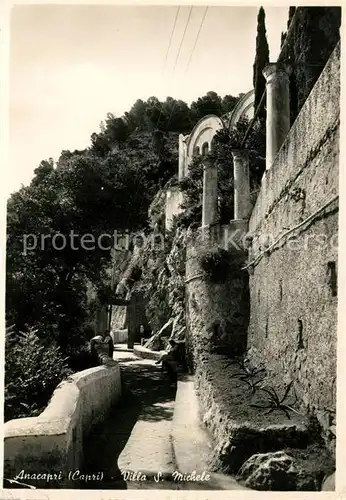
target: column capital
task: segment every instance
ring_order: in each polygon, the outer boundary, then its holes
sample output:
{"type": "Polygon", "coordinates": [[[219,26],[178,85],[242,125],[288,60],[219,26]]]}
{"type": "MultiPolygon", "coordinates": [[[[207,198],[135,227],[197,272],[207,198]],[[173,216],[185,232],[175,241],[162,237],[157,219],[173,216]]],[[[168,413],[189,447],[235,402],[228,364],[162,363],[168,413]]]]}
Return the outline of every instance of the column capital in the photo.
{"type": "Polygon", "coordinates": [[[291,66],[285,63],[270,63],[265,66],[265,67],[262,72],[262,73],[265,78],[267,83],[269,83],[273,78],[278,77],[283,77],[287,78],[291,75],[292,71],[292,70],[291,66]]]}
{"type": "Polygon", "coordinates": [[[239,149],[232,149],[231,151],[233,159],[248,159],[249,151],[246,149],[241,149],[237,148],[239,149]]]}

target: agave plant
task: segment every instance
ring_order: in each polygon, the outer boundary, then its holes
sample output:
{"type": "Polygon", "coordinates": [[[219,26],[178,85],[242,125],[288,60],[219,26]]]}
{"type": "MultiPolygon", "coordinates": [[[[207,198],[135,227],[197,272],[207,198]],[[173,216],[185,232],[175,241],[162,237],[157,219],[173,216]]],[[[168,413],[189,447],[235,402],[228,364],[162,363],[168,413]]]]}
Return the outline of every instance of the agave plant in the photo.
{"type": "Polygon", "coordinates": [[[249,386],[252,394],[255,393],[258,386],[263,383],[265,369],[263,368],[251,367],[247,362],[247,358],[239,357],[232,361],[232,362],[225,365],[225,368],[229,366],[235,362],[239,367],[243,371],[232,374],[229,378],[238,378],[249,386]],[[260,378],[255,379],[260,375],[260,378]]]}
{"type": "Polygon", "coordinates": [[[263,382],[263,377],[261,378],[256,380],[255,378],[239,378],[248,385],[250,389],[252,394],[255,394],[256,391],[259,385],[260,387],[263,382]]]}
{"type": "Polygon", "coordinates": [[[272,386],[265,386],[259,387],[259,391],[260,390],[266,393],[268,401],[265,405],[252,404],[249,406],[262,409],[269,409],[265,414],[269,414],[276,410],[280,410],[284,412],[288,419],[290,419],[289,411],[295,412],[296,414],[301,415],[293,406],[297,401],[297,397],[294,392],[295,399],[291,406],[286,403],[285,402],[288,396],[293,383],[292,380],[287,386],[283,395],[281,398],[276,391],[272,386]]]}

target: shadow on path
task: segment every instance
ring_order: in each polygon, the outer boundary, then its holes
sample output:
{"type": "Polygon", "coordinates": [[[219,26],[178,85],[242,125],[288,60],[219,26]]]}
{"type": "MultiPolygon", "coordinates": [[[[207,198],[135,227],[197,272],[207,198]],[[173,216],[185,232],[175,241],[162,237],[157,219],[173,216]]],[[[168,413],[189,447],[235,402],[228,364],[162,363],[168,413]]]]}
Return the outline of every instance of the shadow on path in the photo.
{"type": "Polygon", "coordinates": [[[128,359],[120,361],[122,381],[122,397],[120,401],[111,411],[105,421],[95,427],[93,431],[84,442],[84,453],[85,457],[83,473],[92,474],[103,472],[103,481],[90,481],[78,487],[82,489],[127,489],[127,485],[121,475],[117,462],[120,454],[125,446],[140,415],[141,420],[155,422],[172,418],[172,413],[161,404],[175,400],[176,386],[172,384],[158,366],[133,360],[130,363],[128,359]]]}

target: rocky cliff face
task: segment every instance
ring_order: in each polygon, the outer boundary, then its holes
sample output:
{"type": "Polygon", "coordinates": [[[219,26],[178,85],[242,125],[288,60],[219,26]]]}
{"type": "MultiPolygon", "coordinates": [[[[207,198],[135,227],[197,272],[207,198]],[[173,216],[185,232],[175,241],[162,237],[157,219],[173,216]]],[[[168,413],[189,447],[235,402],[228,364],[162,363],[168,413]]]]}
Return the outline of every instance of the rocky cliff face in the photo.
{"type": "Polygon", "coordinates": [[[149,213],[150,230],[136,238],[132,238],[134,246],[131,256],[127,260],[124,269],[119,273],[117,293],[130,298],[133,293],[142,294],[147,323],[154,334],[159,332],[164,325],[170,321],[172,326],[170,333],[171,338],[180,339],[184,338],[185,316],[184,302],[185,298],[185,250],[186,230],[174,226],[168,231],[164,232],[163,224],[165,211],[165,190],[160,190],[150,206],[149,213]]]}

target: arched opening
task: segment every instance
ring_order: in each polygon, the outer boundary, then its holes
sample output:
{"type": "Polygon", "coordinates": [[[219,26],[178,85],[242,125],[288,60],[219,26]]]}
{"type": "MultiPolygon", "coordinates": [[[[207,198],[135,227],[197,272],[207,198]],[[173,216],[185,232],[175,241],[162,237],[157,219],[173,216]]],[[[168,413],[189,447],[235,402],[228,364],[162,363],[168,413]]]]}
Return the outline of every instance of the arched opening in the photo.
{"type": "Polygon", "coordinates": [[[208,154],[209,150],[209,146],[208,142],[204,142],[206,143],[203,143],[202,148],[202,156],[206,156],[208,154]]]}
{"type": "Polygon", "coordinates": [[[195,146],[194,149],[194,155],[199,156],[200,154],[200,148],[199,146],[195,146]]]}

